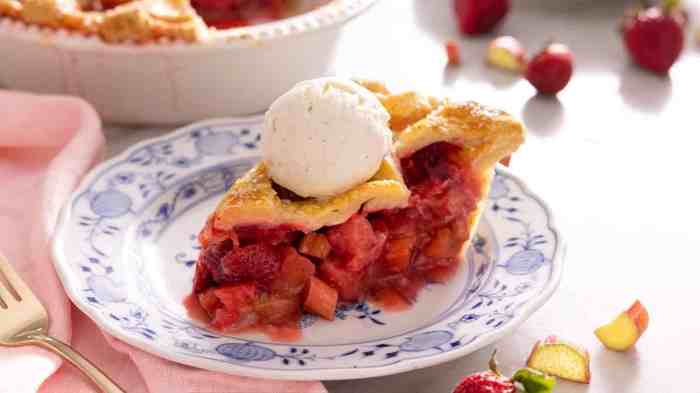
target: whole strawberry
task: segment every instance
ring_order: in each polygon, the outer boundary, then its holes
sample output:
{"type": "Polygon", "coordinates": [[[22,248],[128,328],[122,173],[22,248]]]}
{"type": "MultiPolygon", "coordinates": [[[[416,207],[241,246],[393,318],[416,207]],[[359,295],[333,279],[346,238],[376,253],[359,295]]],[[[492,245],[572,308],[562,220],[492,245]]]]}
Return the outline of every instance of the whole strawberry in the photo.
{"type": "Polygon", "coordinates": [[[515,385],[510,380],[491,371],[486,371],[479,373],[470,375],[463,380],[455,389],[453,393],[516,393],[515,385]]]}
{"type": "Polygon", "coordinates": [[[556,383],[555,378],[542,373],[538,371],[527,368],[518,370],[512,378],[507,378],[502,375],[498,368],[496,357],[496,351],[494,351],[491,358],[489,365],[490,370],[470,375],[464,378],[456,387],[452,393],[551,393],[556,383]]]}
{"type": "Polygon", "coordinates": [[[534,86],[539,93],[544,94],[553,95],[564,89],[571,79],[573,72],[573,56],[568,47],[560,43],[550,43],[529,62],[526,69],[525,74],[526,79],[534,86]]]}
{"type": "Polygon", "coordinates": [[[629,15],[625,18],[623,26],[624,41],[630,55],[635,62],[644,68],[660,74],[666,74],[677,60],[681,53],[684,46],[684,27],[687,22],[686,15],[681,9],[678,0],[667,0],[661,5],[640,10],[629,15]]]}
{"type": "Polygon", "coordinates": [[[454,7],[458,20],[460,31],[465,34],[472,35],[482,34],[490,31],[503,19],[510,9],[510,0],[454,0],[454,7]]]}

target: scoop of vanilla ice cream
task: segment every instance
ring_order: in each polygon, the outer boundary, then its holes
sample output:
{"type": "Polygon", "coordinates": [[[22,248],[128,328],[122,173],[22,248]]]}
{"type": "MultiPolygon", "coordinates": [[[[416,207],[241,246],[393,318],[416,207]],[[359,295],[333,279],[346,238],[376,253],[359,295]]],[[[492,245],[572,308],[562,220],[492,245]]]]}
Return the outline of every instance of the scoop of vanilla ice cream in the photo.
{"type": "Polygon", "coordinates": [[[277,99],[266,113],[262,138],[263,158],[268,167],[269,174],[276,183],[303,197],[325,198],[344,192],[368,180],[377,172],[382,160],[390,150],[392,134],[388,126],[389,114],[375,95],[355,82],[337,78],[322,78],[301,82],[277,99]]]}

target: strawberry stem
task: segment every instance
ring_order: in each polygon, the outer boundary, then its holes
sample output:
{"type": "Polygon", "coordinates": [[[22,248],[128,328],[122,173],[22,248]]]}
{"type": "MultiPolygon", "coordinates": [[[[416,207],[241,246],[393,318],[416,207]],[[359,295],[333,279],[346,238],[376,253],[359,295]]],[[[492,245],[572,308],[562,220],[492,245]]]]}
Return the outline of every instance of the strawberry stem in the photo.
{"type": "Polygon", "coordinates": [[[496,374],[500,376],[502,376],[502,375],[499,369],[498,363],[496,359],[497,349],[494,349],[494,350],[490,359],[489,364],[489,369],[496,374]]]}
{"type": "Polygon", "coordinates": [[[680,8],[681,6],[681,0],[663,0],[662,3],[662,8],[667,12],[669,12],[680,8]]]}

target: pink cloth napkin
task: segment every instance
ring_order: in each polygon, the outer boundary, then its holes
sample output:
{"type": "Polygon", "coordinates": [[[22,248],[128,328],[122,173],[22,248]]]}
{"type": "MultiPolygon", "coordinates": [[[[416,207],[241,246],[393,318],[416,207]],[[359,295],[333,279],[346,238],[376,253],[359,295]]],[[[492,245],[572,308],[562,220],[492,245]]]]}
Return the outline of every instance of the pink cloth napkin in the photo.
{"type": "MultiPolygon", "coordinates": [[[[322,393],[326,391],[320,383],[271,381],[231,376],[196,369],[170,362],[146,353],[99,332],[97,326],[70,303],[54,271],[50,255],[50,241],[60,209],[82,177],[102,156],[104,141],[98,116],[88,104],[76,98],[53,96],[41,96],[0,91],[0,252],[6,255],[48,309],[51,321],[50,334],[70,343],[104,370],[129,393],[322,393]]],[[[39,349],[29,348],[8,349],[0,347],[0,393],[19,393],[39,391],[43,393],[78,393],[95,391],[83,377],[69,365],[62,366],[58,358],[39,349]]]]}

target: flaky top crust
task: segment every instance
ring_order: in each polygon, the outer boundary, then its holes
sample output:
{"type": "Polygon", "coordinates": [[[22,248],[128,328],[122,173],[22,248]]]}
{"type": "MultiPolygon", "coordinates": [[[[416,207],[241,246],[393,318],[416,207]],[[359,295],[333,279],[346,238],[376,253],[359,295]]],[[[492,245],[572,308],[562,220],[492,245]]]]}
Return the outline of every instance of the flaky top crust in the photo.
{"type": "Polygon", "coordinates": [[[22,21],[28,24],[58,29],[64,29],[76,31],[89,35],[99,35],[105,42],[116,43],[129,41],[139,43],[151,42],[163,38],[190,42],[203,41],[208,33],[208,29],[204,22],[191,6],[188,0],[148,0],[124,1],[115,7],[106,11],[97,11],[89,10],[85,0],[0,0],[0,15],[22,21]]]}
{"type": "MultiPolygon", "coordinates": [[[[366,212],[405,207],[410,195],[399,169],[398,161],[433,143],[446,142],[463,146],[463,153],[470,161],[471,169],[481,182],[482,196],[487,194],[494,167],[498,161],[513,153],[524,142],[525,132],[522,124],[504,112],[490,109],[473,102],[457,103],[442,101],[413,92],[391,95],[383,85],[376,82],[358,81],[378,96],[391,116],[390,126],[394,132],[393,154],[384,160],[377,174],[367,182],[337,196],[323,200],[312,198],[292,201],[282,199],[275,190],[264,163],[259,163],[244,176],[234,183],[213,214],[214,228],[225,231],[240,225],[259,225],[266,226],[289,225],[306,232],[342,223],[358,212],[366,212]]],[[[478,212],[474,212],[473,222],[478,219],[478,212]]]]}
{"type": "Polygon", "coordinates": [[[379,170],[370,180],[348,191],[325,200],[311,198],[295,201],[282,199],[275,190],[264,163],[259,163],[233,185],[218,206],[214,214],[214,228],[221,230],[226,230],[239,225],[261,225],[266,226],[287,225],[295,227],[306,232],[316,230],[322,227],[341,224],[358,211],[370,212],[406,206],[410,194],[392,157],[390,157],[383,160],[379,170]]]}

